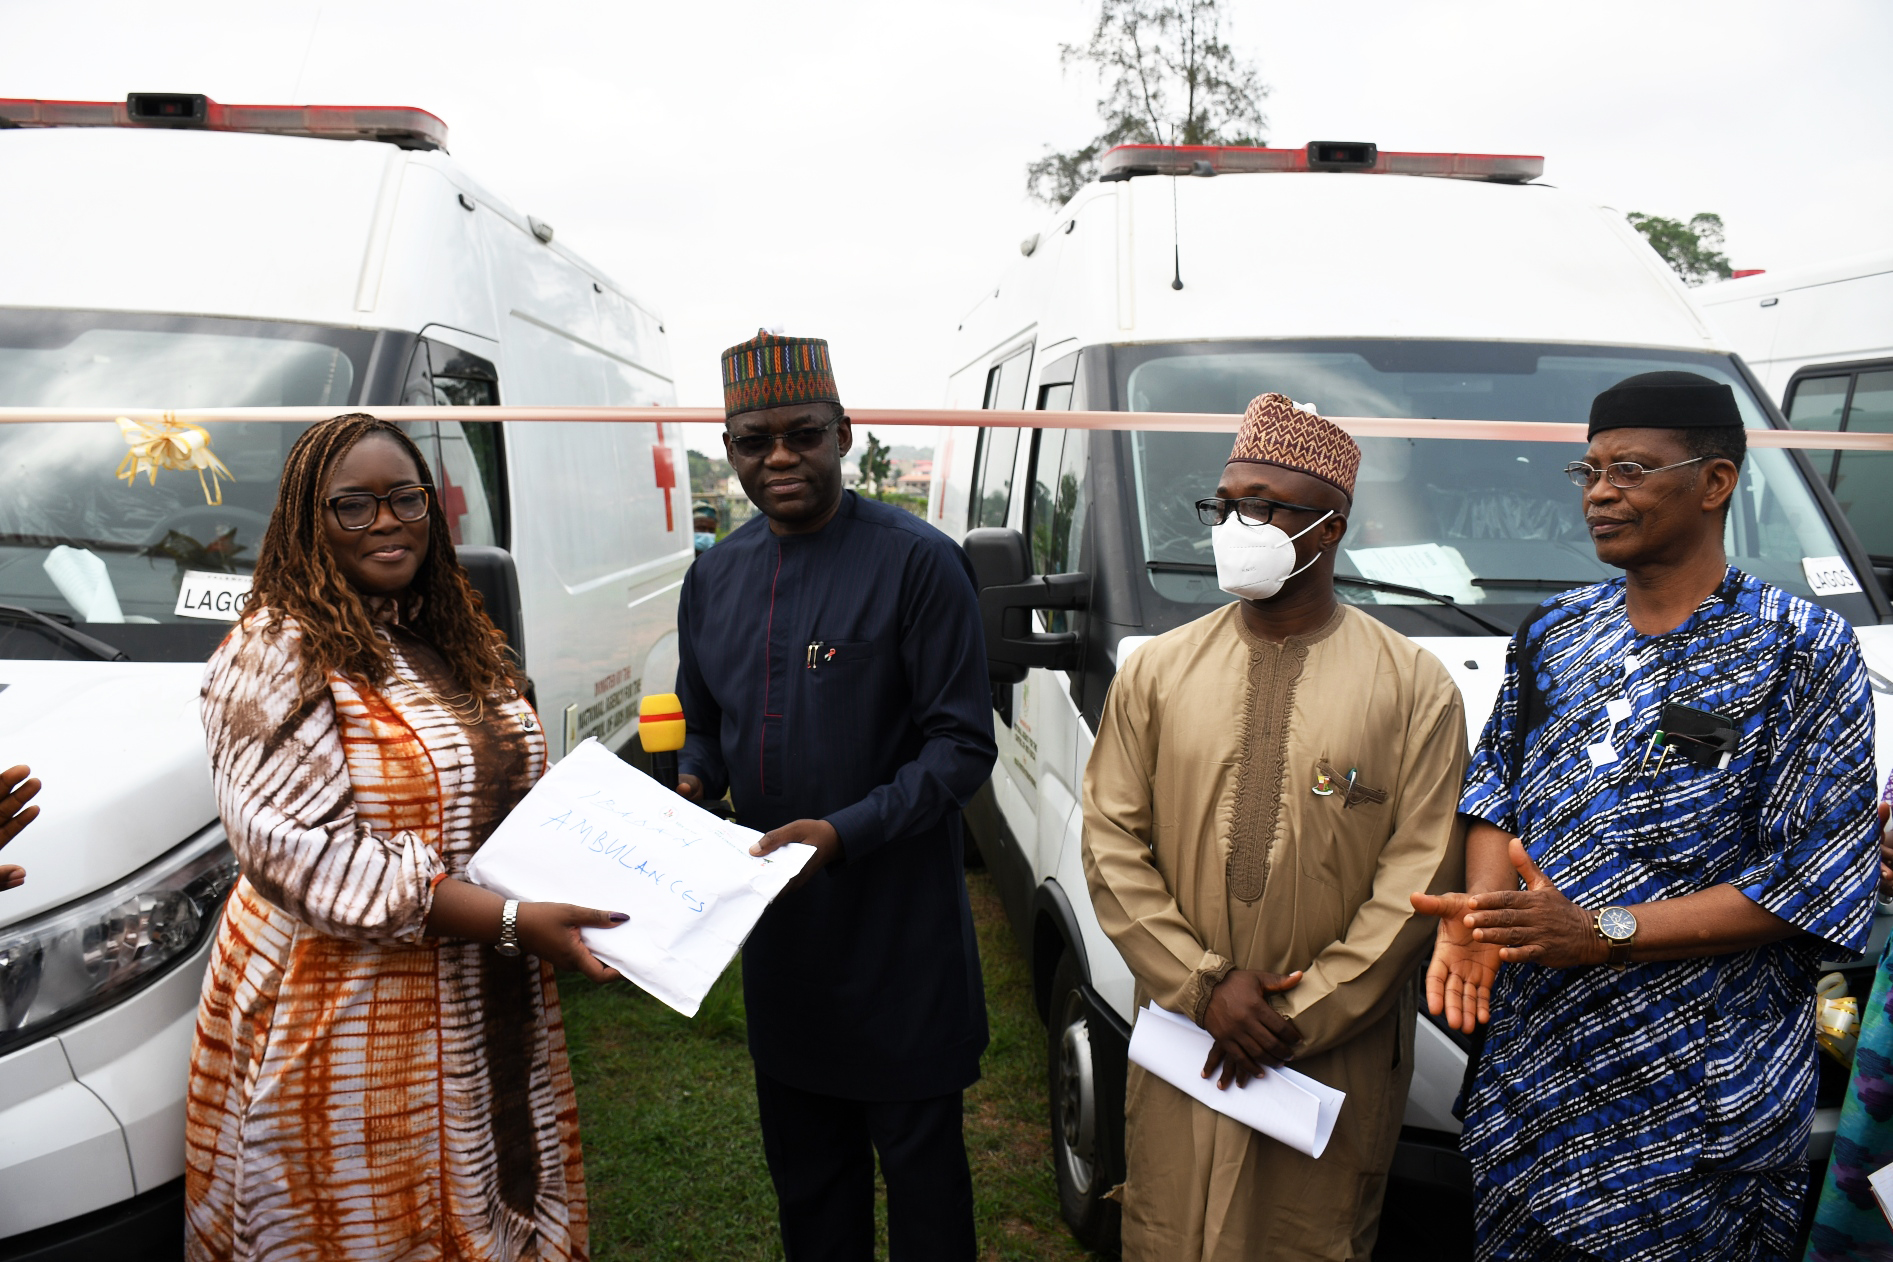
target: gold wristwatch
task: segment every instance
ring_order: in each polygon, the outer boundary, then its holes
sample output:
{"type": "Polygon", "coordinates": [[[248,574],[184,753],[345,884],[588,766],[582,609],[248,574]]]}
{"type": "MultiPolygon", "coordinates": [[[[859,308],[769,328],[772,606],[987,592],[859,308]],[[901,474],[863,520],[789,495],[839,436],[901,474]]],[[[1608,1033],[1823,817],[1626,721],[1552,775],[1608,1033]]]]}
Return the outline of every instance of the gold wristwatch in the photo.
{"type": "Polygon", "coordinates": [[[1605,942],[1608,948],[1607,963],[1614,969],[1622,972],[1631,961],[1630,956],[1639,926],[1635,915],[1627,908],[1620,906],[1609,906],[1594,914],[1593,927],[1599,938],[1605,942]]]}

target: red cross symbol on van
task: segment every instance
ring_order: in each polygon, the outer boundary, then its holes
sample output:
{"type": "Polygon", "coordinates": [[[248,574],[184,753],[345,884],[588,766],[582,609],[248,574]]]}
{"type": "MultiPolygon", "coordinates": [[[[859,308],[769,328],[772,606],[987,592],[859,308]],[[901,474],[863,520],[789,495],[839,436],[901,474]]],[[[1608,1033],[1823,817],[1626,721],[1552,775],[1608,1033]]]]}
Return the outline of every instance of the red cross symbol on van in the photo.
{"type": "Polygon", "coordinates": [[[666,532],[674,531],[672,492],[677,485],[674,455],[671,449],[664,443],[662,422],[657,422],[657,442],[652,448],[656,487],[663,491],[666,517],[666,532]]]}

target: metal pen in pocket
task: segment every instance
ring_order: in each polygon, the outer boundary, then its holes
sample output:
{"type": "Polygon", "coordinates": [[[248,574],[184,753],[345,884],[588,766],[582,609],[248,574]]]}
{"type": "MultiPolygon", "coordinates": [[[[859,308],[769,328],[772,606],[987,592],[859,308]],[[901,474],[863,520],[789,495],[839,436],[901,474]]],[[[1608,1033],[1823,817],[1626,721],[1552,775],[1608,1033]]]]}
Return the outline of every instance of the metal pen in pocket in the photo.
{"type": "Polygon", "coordinates": [[[1669,752],[1668,735],[1660,729],[1655,731],[1647,744],[1645,753],[1640,763],[1638,774],[1643,775],[1647,769],[1651,755],[1659,750],[1655,773],[1660,774],[1669,752]]]}

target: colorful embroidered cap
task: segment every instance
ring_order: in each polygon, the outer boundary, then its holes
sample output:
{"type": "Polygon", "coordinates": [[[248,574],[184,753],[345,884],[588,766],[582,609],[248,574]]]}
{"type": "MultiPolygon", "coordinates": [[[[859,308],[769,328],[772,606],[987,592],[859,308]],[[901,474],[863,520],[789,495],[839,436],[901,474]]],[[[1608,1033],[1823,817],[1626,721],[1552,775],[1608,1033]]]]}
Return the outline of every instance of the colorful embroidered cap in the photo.
{"type": "Polygon", "coordinates": [[[1228,462],[1245,461],[1270,464],[1305,473],[1328,482],[1351,498],[1361,456],[1359,445],[1344,431],[1309,408],[1278,393],[1266,393],[1254,399],[1246,411],[1228,462]]]}
{"type": "Polygon", "coordinates": [[[1595,397],[1590,412],[1588,438],[1615,428],[1681,429],[1690,428],[1742,428],[1743,422],[1732,387],[1702,375],[1684,371],[1669,370],[1644,373],[1620,381],[1595,397]]]}
{"type": "Polygon", "coordinates": [[[760,330],[754,339],[730,348],[722,353],[721,364],[727,418],[741,413],[782,406],[820,402],[840,403],[826,340],[815,338],[788,338],[760,330]]]}

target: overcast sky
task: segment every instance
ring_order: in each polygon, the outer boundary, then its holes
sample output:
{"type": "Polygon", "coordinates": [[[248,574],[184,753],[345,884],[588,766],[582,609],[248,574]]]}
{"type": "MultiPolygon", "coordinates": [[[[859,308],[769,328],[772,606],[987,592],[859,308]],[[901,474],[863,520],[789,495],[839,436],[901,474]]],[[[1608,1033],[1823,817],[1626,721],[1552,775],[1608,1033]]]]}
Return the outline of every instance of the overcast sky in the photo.
{"type": "MultiPolygon", "coordinates": [[[[0,95],[121,100],[128,90],[201,91],[222,102],[412,104],[447,121],[455,158],[667,317],[681,404],[718,405],[717,352],[766,324],[831,340],[844,400],[858,406],[936,406],[944,388],[943,336],[1047,216],[1023,196],[1023,167],[1049,143],[1073,147],[1095,132],[1095,81],[1060,69],[1058,46],[1088,33],[1096,0],[956,0],[928,5],[817,0],[718,3],[418,2],[228,3],[0,0],[0,95]]],[[[1893,42],[1893,5],[1867,0],[1531,3],[1524,0],[1230,0],[1230,35],[1270,84],[1270,143],[1296,147],[1314,138],[1374,140],[1384,148],[1545,154],[1547,180],[1614,207],[1683,218],[1705,209],[1723,215],[1734,266],[1780,268],[1893,246],[1893,103],[1884,59],[1893,42]]]]}

